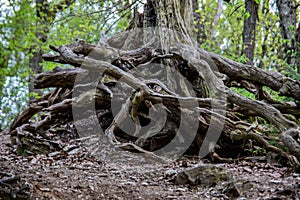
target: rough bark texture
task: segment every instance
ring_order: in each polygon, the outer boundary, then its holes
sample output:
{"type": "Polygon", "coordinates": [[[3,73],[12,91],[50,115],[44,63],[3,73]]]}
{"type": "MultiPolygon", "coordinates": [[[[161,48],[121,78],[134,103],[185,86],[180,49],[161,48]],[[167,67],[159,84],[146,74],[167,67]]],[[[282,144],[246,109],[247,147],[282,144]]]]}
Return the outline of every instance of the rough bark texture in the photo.
{"type": "MultiPolygon", "coordinates": [[[[296,16],[297,10],[297,8],[294,0],[276,0],[280,18],[280,22],[281,32],[283,39],[287,41],[284,44],[285,51],[287,56],[286,57],[287,63],[291,65],[295,65],[298,59],[295,55],[297,55],[296,52],[298,52],[299,47],[296,45],[299,40],[297,42],[297,33],[296,29],[297,25],[297,19],[296,21],[297,15],[296,16]]],[[[298,69],[299,71],[299,66],[296,65],[298,69]]]]}
{"type": "MultiPolygon", "coordinates": [[[[72,122],[72,116],[71,112],[72,106],[84,107],[89,104],[95,99],[99,119],[101,126],[109,137],[112,143],[135,141],[137,145],[122,145],[121,147],[128,150],[138,150],[139,146],[152,151],[159,149],[174,137],[174,128],[180,115],[178,108],[183,107],[191,111],[187,113],[190,117],[191,122],[196,122],[200,124],[198,132],[189,151],[195,153],[203,143],[206,131],[209,126],[212,116],[224,118],[226,122],[216,150],[208,145],[208,150],[219,153],[222,157],[236,157],[243,148],[249,138],[255,140],[264,147],[290,159],[289,155],[268,143],[266,139],[255,134],[261,131],[259,127],[253,126],[246,120],[241,120],[248,115],[260,116],[276,126],[282,133],[283,141],[293,154],[298,157],[298,145],[295,139],[298,131],[296,123],[284,117],[276,107],[286,111],[298,118],[297,105],[292,105],[272,102],[266,103],[262,101],[248,99],[230,90],[227,86],[245,80],[271,86],[271,80],[278,90],[285,85],[281,81],[284,77],[278,74],[271,74],[258,68],[237,63],[209,52],[199,49],[200,55],[208,61],[199,61],[193,58],[187,61],[182,56],[183,48],[189,46],[181,45],[171,50],[172,55],[166,58],[171,59],[179,58],[187,63],[185,73],[202,73],[209,74],[211,69],[207,62],[214,62],[222,74],[232,78],[224,87],[216,87],[216,93],[226,92],[229,103],[233,106],[227,107],[227,116],[220,116],[210,109],[212,104],[221,106],[225,102],[211,98],[201,98],[178,96],[157,80],[148,81],[133,77],[124,67],[130,70],[131,66],[126,64],[132,57],[136,61],[135,67],[148,62],[158,53],[152,54],[146,49],[140,49],[134,52],[118,51],[106,46],[95,46],[80,40],[75,43],[57,48],[51,47],[61,55],[43,55],[45,60],[61,63],[69,63],[76,67],[85,65],[84,69],[68,69],[56,68],[51,72],[38,75],[35,83],[37,88],[58,87],[54,91],[35,102],[16,119],[10,129],[14,142],[24,148],[30,148],[29,152],[36,152],[41,142],[36,145],[29,139],[33,140],[34,136],[27,135],[33,131],[40,134],[45,135],[45,130],[50,129],[53,125],[58,126],[72,122]],[[101,68],[104,73],[117,80],[122,76],[124,82],[134,88],[138,87],[142,89],[130,100],[123,107],[115,118],[111,120],[109,108],[111,95],[115,84],[113,80],[103,83],[87,80],[87,85],[73,85],[75,77],[81,74],[84,78],[90,72],[94,73],[101,68]],[[154,136],[144,135],[137,132],[137,137],[128,136],[117,128],[129,115],[136,123],[137,128],[149,120],[147,105],[150,101],[152,105],[161,103],[173,114],[169,116],[164,129],[154,136]],[[110,52],[110,57],[116,59],[110,63],[76,55],[87,55],[93,50],[99,54],[110,52]],[[96,91],[87,90],[77,98],[72,98],[73,87],[82,89],[94,84],[98,85],[96,91]],[[42,110],[46,112],[39,123],[31,124],[29,119],[42,110]],[[197,100],[201,118],[194,110],[190,103],[193,100],[197,100]],[[123,68],[117,65],[114,61],[119,59],[123,61],[123,68]],[[153,90],[153,84],[162,88],[158,91],[153,90]],[[142,59],[147,53],[149,54],[147,60],[142,59]],[[239,113],[245,117],[237,117],[235,113],[239,113]],[[248,133],[250,136],[246,138],[241,136],[248,133]],[[179,106],[178,100],[183,101],[179,106]],[[268,77],[270,81],[264,81],[268,77]],[[103,109],[109,109],[103,113],[103,109]],[[108,116],[109,120],[103,120],[108,116]],[[135,102],[138,98],[140,101],[135,102]]],[[[44,147],[42,152],[60,147],[56,143],[47,141],[50,147],[44,147]]],[[[286,90],[287,94],[297,97],[296,93],[300,91],[299,87],[292,91],[286,90]]],[[[216,79],[215,85],[222,79],[215,77],[216,71],[212,71],[211,79],[216,79]]],[[[250,91],[250,85],[239,84],[243,87],[247,87],[250,91]]],[[[90,113],[86,112],[85,116],[89,119],[90,113]]],[[[211,128],[218,130],[218,125],[211,128]]],[[[85,126],[86,122],[80,122],[85,126]]],[[[295,81],[296,86],[300,83],[295,81]]],[[[164,59],[163,54],[160,59],[164,59]]]]}
{"type": "Polygon", "coordinates": [[[249,14],[249,18],[248,16],[244,21],[243,40],[243,47],[242,54],[244,54],[248,59],[247,64],[253,65],[254,52],[255,46],[256,26],[256,22],[258,19],[258,5],[255,0],[246,0],[245,3],[246,12],[249,14]]]}
{"type": "Polygon", "coordinates": [[[297,71],[300,75],[300,20],[298,23],[298,27],[296,33],[295,39],[296,53],[295,60],[296,58],[295,63],[296,68],[297,66],[297,71]]]}
{"type": "Polygon", "coordinates": [[[102,142],[101,135],[103,129],[110,143],[126,150],[145,153],[157,160],[163,161],[163,159],[149,151],[157,151],[174,141],[178,146],[173,149],[168,149],[169,153],[173,151],[180,151],[184,142],[192,139],[189,149],[183,149],[185,153],[198,154],[199,149],[204,156],[208,153],[213,160],[220,162],[231,162],[231,158],[237,158],[247,154],[245,147],[253,144],[274,152],[280,156],[283,162],[289,165],[298,164],[300,146],[298,142],[300,132],[298,128],[299,118],[300,82],[286,77],[279,73],[268,72],[254,66],[241,64],[202,49],[195,45],[189,32],[193,26],[188,18],[193,15],[190,8],[192,2],[188,0],[182,1],[168,0],[170,1],[156,1],[154,6],[156,15],[158,35],[152,35],[152,39],[157,37],[159,45],[155,42],[134,49],[133,43],[146,38],[150,32],[134,28],[131,35],[127,33],[121,34],[111,38],[104,44],[92,45],[80,39],[73,43],[57,47],[49,46],[56,54],[46,54],[42,56],[45,61],[72,65],[73,69],[66,69],[57,67],[51,72],[40,74],[36,77],[35,88],[57,87],[52,91],[34,102],[16,118],[10,128],[12,140],[20,152],[34,153],[54,151],[63,148],[56,140],[62,132],[75,136],[79,132],[88,138],[93,135],[100,136],[98,142],[102,142]],[[282,95],[294,98],[295,102],[284,103],[275,100],[263,89],[259,98],[255,99],[246,98],[234,91],[232,87],[245,89],[252,93],[258,93],[255,85],[266,86],[282,95]],[[150,74],[151,79],[144,76],[152,67],[164,64],[170,68],[163,80],[157,80],[164,68],[150,74]],[[270,126],[276,130],[279,136],[271,139],[277,142],[276,146],[271,144],[268,135],[271,131],[270,126]],[[175,34],[171,34],[163,28],[174,29],[184,36],[180,38],[175,34]],[[179,72],[183,78],[175,80],[173,70],[179,72]],[[186,90],[186,83],[184,79],[191,84],[190,90],[186,90]],[[179,127],[183,124],[185,128],[178,133],[179,127]],[[167,113],[165,118],[161,118],[161,112],[167,113]],[[219,140],[215,140],[216,133],[220,133],[219,140]],[[170,80],[179,83],[176,88],[170,80]],[[32,118],[38,114],[38,119],[33,122],[32,118]],[[130,133],[125,131],[131,123],[130,133]],[[151,123],[151,128],[144,130],[151,123]],[[188,16],[185,21],[182,16],[188,16]],[[126,44],[131,45],[128,50],[126,44]],[[125,50],[118,48],[125,46],[125,50]],[[113,113],[114,108],[118,113],[113,113]],[[95,126],[95,120],[99,125],[95,126]]]}

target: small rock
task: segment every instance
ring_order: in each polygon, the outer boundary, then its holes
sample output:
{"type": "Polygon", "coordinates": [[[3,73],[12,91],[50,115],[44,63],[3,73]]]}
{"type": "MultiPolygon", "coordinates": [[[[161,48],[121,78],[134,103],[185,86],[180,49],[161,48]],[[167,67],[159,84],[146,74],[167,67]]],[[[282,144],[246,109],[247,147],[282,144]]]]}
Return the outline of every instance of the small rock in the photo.
{"type": "Polygon", "coordinates": [[[50,189],[48,188],[39,188],[39,190],[41,190],[43,192],[50,192],[50,189]]]}
{"type": "Polygon", "coordinates": [[[165,173],[166,176],[168,177],[172,176],[176,174],[176,170],[174,170],[170,169],[172,170],[167,170],[165,173]]]}
{"type": "Polygon", "coordinates": [[[56,152],[52,152],[48,154],[49,157],[53,157],[61,153],[58,151],[54,151],[56,152]]]}
{"type": "Polygon", "coordinates": [[[178,197],[176,196],[172,196],[170,195],[165,198],[167,199],[178,199],[178,197]]]}
{"type": "Polygon", "coordinates": [[[135,180],[137,180],[137,177],[133,176],[130,176],[130,179],[135,180]]]}
{"type": "Polygon", "coordinates": [[[97,175],[100,177],[108,177],[108,174],[104,173],[101,173],[97,175]]]}
{"type": "Polygon", "coordinates": [[[93,192],[95,190],[94,187],[95,186],[89,185],[89,187],[93,192]]]}
{"type": "Polygon", "coordinates": [[[254,172],[248,167],[244,167],[243,170],[249,173],[250,173],[254,172]]]}
{"type": "Polygon", "coordinates": [[[150,185],[146,182],[142,182],[141,185],[144,186],[148,186],[150,185]]]}
{"type": "Polygon", "coordinates": [[[32,164],[36,164],[38,160],[38,159],[34,157],[30,162],[32,164]]]}
{"type": "Polygon", "coordinates": [[[126,181],[128,182],[121,183],[121,185],[136,185],[136,183],[131,181],[126,181]]]}
{"type": "Polygon", "coordinates": [[[210,186],[214,184],[219,181],[229,180],[230,178],[229,174],[224,168],[218,167],[211,165],[198,165],[198,166],[191,168],[185,170],[178,173],[177,174],[175,178],[175,183],[181,185],[179,184],[184,184],[188,183],[192,185],[196,185],[200,184],[203,185],[210,186]]]}
{"type": "Polygon", "coordinates": [[[270,184],[271,183],[279,184],[283,182],[280,180],[269,180],[270,184]]]}
{"type": "Polygon", "coordinates": [[[179,192],[186,192],[188,190],[184,188],[176,188],[176,191],[179,192]]]}
{"type": "Polygon", "coordinates": [[[65,147],[64,146],[63,151],[67,152],[72,150],[78,147],[77,145],[69,145],[65,147]]]}
{"type": "Polygon", "coordinates": [[[79,152],[80,148],[76,148],[68,152],[68,155],[73,155],[79,152]]]}

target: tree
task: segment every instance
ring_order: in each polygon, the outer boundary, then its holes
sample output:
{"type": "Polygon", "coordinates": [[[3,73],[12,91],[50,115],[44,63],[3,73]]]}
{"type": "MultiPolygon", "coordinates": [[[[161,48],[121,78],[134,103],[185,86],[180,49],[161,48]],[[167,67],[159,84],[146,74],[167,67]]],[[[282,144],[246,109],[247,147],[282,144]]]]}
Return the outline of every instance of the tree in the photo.
{"type": "Polygon", "coordinates": [[[255,34],[256,28],[256,22],[258,19],[258,5],[256,1],[254,0],[245,0],[245,1],[246,12],[244,21],[243,40],[243,47],[242,54],[246,56],[247,60],[248,58],[247,64],[253,65],[254,54],[255,44],[255,40],[256,32],[255,34]]]}
{"type": "Polygon", "coordinates": [[[57,67],[51,72],[38,75],[35,81],[35,88],[57,88],[34,102],[18,116],[9,128],[13,140],[21,152],[45,152],[60,148],[56,143],[48,139],[48,143],[44,143],[47,133],[59,133],[55,127],[63,127],[71,123],[76,125],[76,130],[66,128],[68,132],[99,134],[100,128],[104,129],[111,143],[127,150],[146,152],[151,151],[157,152],[161,149],[172,151],[175,145],[171,145],[171,150],[164,147],[175,140],[179,148],[182,143],[192,139],[189,151],[200,151],[200,155],[205,156],[208,152],[213,159],[225,161],[222,157],[237,157],[241,151],[245,151],[245,147],[250,139],[263,148],[276,153],[293,165],[300,158],[299,145],[297,141],[299,117],[300,82],[278,73],[274,73],[249,65],[242,64],[204,50],[195,44],[192,1],[162,0],[148,0],[144,15],[135,14],[133,25],[128,31],[110,38],[104,43],[94,45],[80,39],[71,44],[49,47],[58,54],[43,54],[44,61],[73,65],[74,69],[65,69],[57,67]],[[262,90],[259,99],[251,99],[240,94],[231,87],[245,89],[254,94],[258,91],[253,85],[264,86],[284,97],[291,97],[295,102],[284,103],[273,99],[267,90],[262,90]],[[262,127],[266,128],[271,125],[280,137],[276,146],[271,144],[267,134],[262,127]],[[115,116],[110,102],[113,97],[118,95],[119,108],[115,116]],[[37,113],[41,115],[37,123],[32,123],[28,120],[37,113]],[[154,78],[150,79],[144,76],[149,69],[154,78]],[[133,124],[129,132],[124,131],[130,123],[133,124]],[[163,81],[157,80],[160,74],[165,75],[163,81]],[[94,124],[95,120],[100,122],[101,128],[94,124]],[[133,91],[128,95],[122,95],[125,91],[133,91]],[[161,116],[166,116],[165,121],[161,122],[161,116]],[[33,131],[42,138],[34,137],[33,131]],[[175,75],[174,70],[179,72],[180,76],[175,75]],[[156,66],[156,72],[150,70],[156,66]],[[284,143],[281,147],[279,140],[284,143]],[[145,129],[149,124],[153,126],[145,129]],[[185,129],[180,129],[182,124],[185,129]]]}
{"type": "Polygon", "coordinates": [[[279,13],[280,19],[280,24],[282,37],[284,41],[284,47],[286,54],[286,59],[288,64],[291,65],[295,67],[298,73],[300,72],[299,61],[297,55],[299,55],[299,46],[296,44],[299,44],[299,31],[297,31],[297,7],[295,1],[291,0],[286,1],[278,0],[276,2],[279,13]]]}
{"type": "MultiPolygon", "coordinates": [[[[37,17],[36,24],[37,29],[35,35],[36,39],[35,44],[31,47],[30,48],[29,53],[33,55],[32,56],[29,61],[30,65],[29,82],[30,82],[29,87],[29,93],[41,93],[40,91],[34,89],[33,83],[35,75],[40,73],[44,70],[42,70],[42,66],[40,64],[42,61],[42,55],[43,53],[41,45],[46,42],[49,32],[49,27],[55,18],[56,14],[61,11],[62,11],[67,8],[73,3],[76,1],[72,0],[64,0],[58,3],[59,4],[55,4],[49,5],[51,4],[46,1],[48,0],[37,0],[35,1],[36,7],[36,13],[37,17]]],[[[33,96],[31,96],[31,99],[34,99],[33,96]]]]}

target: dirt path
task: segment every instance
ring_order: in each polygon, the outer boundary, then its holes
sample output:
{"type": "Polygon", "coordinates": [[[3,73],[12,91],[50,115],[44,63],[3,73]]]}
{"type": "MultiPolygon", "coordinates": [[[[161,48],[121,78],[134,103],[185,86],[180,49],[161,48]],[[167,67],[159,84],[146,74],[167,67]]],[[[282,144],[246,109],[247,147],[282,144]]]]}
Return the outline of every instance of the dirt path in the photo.
{"type": "Polygon", "coordinates": [[[204,161],[183,159],[169,164],[164,164],[150,163],[140,156],[125,152],[112,149],[108,153],[107,148],[103,150],[99,157],[88,157],[84,148],[78,149],[67,155],[59,152],[48,155],[43,155],[23,157],[11,153],[12,149],[6,145],[9,143],[9,136],[0,134],[0,200],[7,199],[16,194],[16,199],[110,199],[145,199],[149,200],[154,199],[300,199],[300,174],[290,173],[287,168],[279,168],[266,163],[241,161],[235,164],[218,164],[219,167],[223,167],[231,174],[232,178],[230,181],[218,183],[210,186],[200,185],[192,186],[188,184],[184,185],[176,185],[173,180],[177,172],[190,168],[199,164],[204,161]],[[3,184],[3,180],[10,175],[19,175],[21,179],[3,184]],[[23,187],[22,191],[16,191],[23,187]]]}

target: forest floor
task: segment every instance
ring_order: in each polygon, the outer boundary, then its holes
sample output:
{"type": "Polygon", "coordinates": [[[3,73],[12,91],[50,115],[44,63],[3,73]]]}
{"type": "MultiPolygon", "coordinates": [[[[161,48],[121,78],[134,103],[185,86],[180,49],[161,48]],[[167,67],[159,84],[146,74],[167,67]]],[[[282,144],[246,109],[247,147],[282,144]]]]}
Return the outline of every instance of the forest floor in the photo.
{"type": "Polygon", "coordinates": [[[0,200],[5,199],[74,199],[145,199],[149,200],[154,199],[300,199],[300,175],[292,172],[288,168],[276,166],[266,162],[252,161],[241,161],[229,164],[213,164],[227,170],[231,175],[232,179],[229,181],[222,181],[212,185],[178,185],[174,183],[173,178],[176,173],[195,166],[204,162],[196,159],[187,159],[183,158],[174,162],[166,164],[153,163],[141,156],[127,152],[114,149],[104,145],[98,157],[86,156],[89,155],[84,147],[75,147],[69,154],[58,152],[52,153],[48,155],[40,155],[23,157],[12,153],[12,149],[9,145],[10,141],[9,135],[4,134],[0,134],[0,200]],[[16,178],[7,181],[12,175],[16,178]]]}

